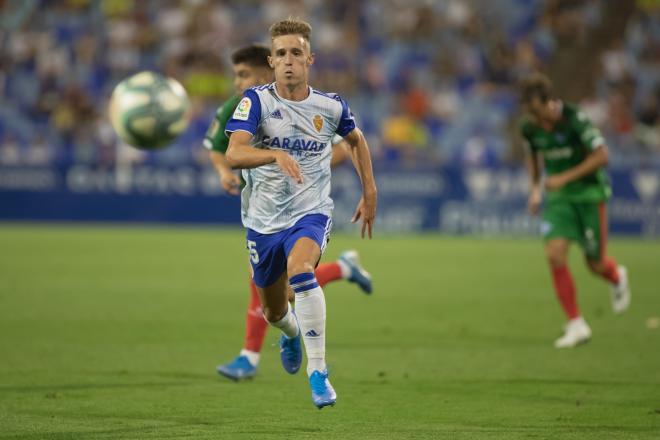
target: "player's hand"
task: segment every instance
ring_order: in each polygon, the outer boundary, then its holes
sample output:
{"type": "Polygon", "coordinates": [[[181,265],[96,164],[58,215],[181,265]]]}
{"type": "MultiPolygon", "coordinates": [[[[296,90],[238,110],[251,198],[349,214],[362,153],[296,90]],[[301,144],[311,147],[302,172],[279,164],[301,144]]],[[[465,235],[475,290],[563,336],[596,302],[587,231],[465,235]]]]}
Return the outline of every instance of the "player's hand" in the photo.
{"type": "Polygon", "coordinates": [[[556,174],[558,175],[547,176],[545,180],[544,187],[545,185],[546,190],[553,191],[558,190],[565,186],[567,182],[561,174],[556,174]]]}
{"type": "Polygon", "coordinates": [[[368,234],[368,238],[372,239],[372,231],[375,218],[376,208],[376,195],[367,197],[362,196],[358,204],[355,212],[351,220],[352,224],[362,219],[361,237],[365,238],[365,230],[368,234]]]}
{"type": "Polygon", "coordinates": [[[275,155],[277,165],[298,184],[303,183],[303,178],[299,163],[294,159],[287,152],[281,151],[277,151],[275,155]]]}
{"type": "Polygon", "coordinates": [[[529,214],[535,215],[539,213],[542,200],[542,195],[540,190],[532,190],[532,191],[528,199],[527,207],[529,214]]]}
{"type": "Polygon", "coordinates": [[[240,187],[241,181],[239,177],[235,173],[231,172],[227,172],[221,174],[220,178],[221,184],[224,190],[228,193],[234,195],[238,195],[240,192],[240,187]]]}

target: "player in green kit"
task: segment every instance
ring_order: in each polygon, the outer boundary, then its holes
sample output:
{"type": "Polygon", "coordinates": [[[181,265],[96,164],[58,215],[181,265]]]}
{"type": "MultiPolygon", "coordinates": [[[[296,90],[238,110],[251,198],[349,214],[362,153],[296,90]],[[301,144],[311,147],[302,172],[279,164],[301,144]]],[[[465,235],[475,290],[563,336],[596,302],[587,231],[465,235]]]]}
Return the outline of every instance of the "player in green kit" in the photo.
{"type": "Polygon", "coordinates": [[[521,132],[529,147],[531,188],[528,205],[531,214],[539,213],[543,196],[541,184],[541,167],[545,168],[545,202],[542,215],[541,231],[545,241],[545,253],[552,272],[553,284],[560,303],[568,319],[564,334],[554,342],[556,348],[573,347],[589,340],[592,332],[578,309],[574,283],[567,265],[567,259],[570,242],[576,242],[581,246],[588,266],[592,273],[605,279],[611,284],[612,307],[615,313],[621,313],[629,307],[630,297],[626,268],[618,265],[606,252],[607,230],[606,203],[612,193],[604,168],[608,162],[608,151],[601,133],[579,109],[552,96],[550,79],[540,74],[534,74],[521,83],[521,100],[528,116],[522,123],[521,132]]]}
{"type": "MultiPolygon", "coordinates": [[[[204,139],[204,145],[209,151],[211,160],[220,178],[222,186],[229,194],[238,195],[243,182],[232,170],[226,162],[225,155],[230,140],[225,133],[225,127],[240,101],[244,90],[255,86],[272,82],[274,78],[272,69],[268,63],[269,47],[255,44],[237,49],[231,56],[234,73],[234,84],[237,94],[228,99],[217,111],[214,119],[204,139]]],[[[269,325],[263,316],[263,311],[254,282],[250,280],[251,299],[246,316],[246,329],[243,349],[235,359],[216,368],[218,373],[233,380],[240,380],[250,378],[256,374],[261,348],[269,325]]],[[[371,275],[361,267],[357,251],[351,250],[343,252],[337,261],[319,264],[315,272],[318,283],[322,286],[333,281],[343,279],[356,283],[362,291],[369,294],[372,290],[371,275]]],[[[349,148],[340,136],[334,141],[331,163],[333,167],[350,157],[349,148]]]]}

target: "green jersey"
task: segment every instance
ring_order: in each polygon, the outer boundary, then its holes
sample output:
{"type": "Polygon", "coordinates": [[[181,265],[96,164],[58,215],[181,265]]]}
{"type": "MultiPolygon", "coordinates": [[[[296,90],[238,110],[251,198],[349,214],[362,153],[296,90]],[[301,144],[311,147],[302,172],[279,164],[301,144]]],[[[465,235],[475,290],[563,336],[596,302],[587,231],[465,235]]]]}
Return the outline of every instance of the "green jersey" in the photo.
{"type": "Polygon", "coordinates": [[[203,144],[207,149],[225,154],[229,143],[229,139],[225,133],[225,128],[227,123],[241,99],[241,95],[235,95],[230,98],[221,106],[217,110],[214,119],[205,136],[203,144]]]}
{"type": "MultiPolygon", "coordinates": [[[[528,120],[523,121],[521,131],[531,151],[543,155],[545,170],[548,175],[558,174],[576,166],[586,159],[587,155],[594,149],[604,144],[604,140],[600,132],[579,109],[572,105],[563,103],[562,108],[562,117],[555,125],[551,131],[547,131],[528,120]]],[[[559,200],[578,202],[598,202],[607,200],[611,194],[611,190],[606,172],[601,168],[590,174],[569,183],[557,191],[548,191],[547,196],[548,201],[559,200]]]]}

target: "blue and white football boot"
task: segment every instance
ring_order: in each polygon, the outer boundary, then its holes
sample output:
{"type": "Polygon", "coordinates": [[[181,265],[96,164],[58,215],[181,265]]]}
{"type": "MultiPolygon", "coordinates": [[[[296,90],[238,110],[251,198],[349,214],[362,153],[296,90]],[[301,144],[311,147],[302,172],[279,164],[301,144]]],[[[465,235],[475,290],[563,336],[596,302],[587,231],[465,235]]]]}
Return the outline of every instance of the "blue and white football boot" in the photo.
{"type": "Polygon", "coordinates": [[[282,334],[279,341],[281,361],[284,368],[289,374],[294,374],[299,371],[302,361],[301,332],[297,336],[292,338],[289,338],[282,334]]]}
{"type": "Polygon", "coordinates": [[[252,378],[256,375],[257,368],[249,362],[247,356],[240,355],[231,362],[217,366],[216,371],[221,375],[235,381],[252,378]]]}
{"type": "Polygon", "coordinates": [[[326,406],[334,406],[336,402],[337,397],[336,393],[328,379],[328,374],[327,370],[320,371],[315,369],[309,378],[310,385],[312,393],[312,399],[315,406],[319,409],[321,409],[326,406]]]}
{"type": "Polygon", "coordinates": [[[349,282],[356,283],[365,294],[372,294],[372,284],[371,275],[361,266],[358,253],[354,250],[347,250],[340,255],[339,260],[350,268],[351,273],[348,279],[349,282]]]}

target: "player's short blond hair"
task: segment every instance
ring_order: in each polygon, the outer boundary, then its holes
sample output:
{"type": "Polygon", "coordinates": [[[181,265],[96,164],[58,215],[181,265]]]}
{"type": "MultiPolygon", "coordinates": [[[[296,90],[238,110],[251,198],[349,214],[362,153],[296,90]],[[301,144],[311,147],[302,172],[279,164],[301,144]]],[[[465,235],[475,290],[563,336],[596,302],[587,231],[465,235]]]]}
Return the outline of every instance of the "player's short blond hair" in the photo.
{"type": "Polygon", "coordinates": [[[301,35],[309,44],[312,31],[312,28],[310,24],[297,18],[290,17],[275,23],[270,27],[269,32],[271,39],[281,36],[288,35],[301,35]]]}

